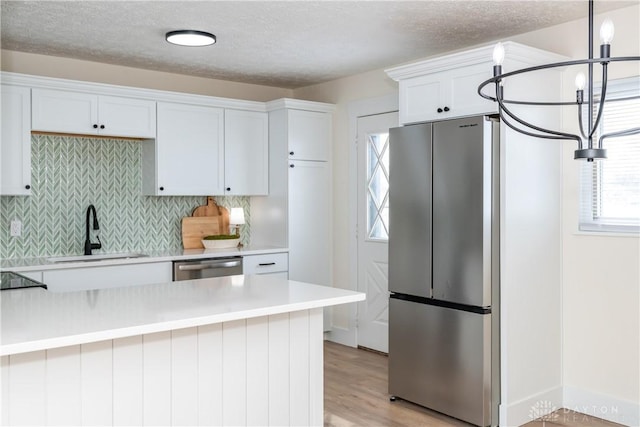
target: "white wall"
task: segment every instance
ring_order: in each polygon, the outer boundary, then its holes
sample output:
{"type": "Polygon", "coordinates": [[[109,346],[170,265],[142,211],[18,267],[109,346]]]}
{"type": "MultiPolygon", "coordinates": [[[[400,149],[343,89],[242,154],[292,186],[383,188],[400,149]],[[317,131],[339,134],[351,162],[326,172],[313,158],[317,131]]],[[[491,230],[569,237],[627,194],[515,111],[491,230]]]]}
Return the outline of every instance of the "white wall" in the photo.
{"type": "Polygon", "coordinates": [[[50,56],[6,50],[2,50],[0,57],[0,68],[5,71],[42,76],[152,89],[163,90],[257,101],[267,101],[283,97],[292,97],[292,91],[288,89],[196,77],[156,71],[67,58],[50,56]]]}
{"type": "MultiPolygon", "coordinates": [[[[629,425],[640,425],[640,238],[631,236],[598,235],[578,232],[579,162],[573,160],[574,143],[564,143],[563,178],[564,193],[563,216],[563,370],[564,406],[629,425]]],[[[576,58],[587,57],[587,19],[512,38],[520,42],[548,49],[576,58]]],[[[615,23],[615,35],[612,45],[612,56],[640,56],[640,5],[595,16],[595,31],[607,16],[615,23]]],[[[640,75],[640,64],[614,64],[610,66],[610,79],[640,75]]],[[[569,99],[575,94],[574,80],[577,69],[567,69],[564,74],[565,97],[569,99]]],[[[577,114],[573,109],[564,112],[563,120],[565,129],[573,129],[577,114]]]]}

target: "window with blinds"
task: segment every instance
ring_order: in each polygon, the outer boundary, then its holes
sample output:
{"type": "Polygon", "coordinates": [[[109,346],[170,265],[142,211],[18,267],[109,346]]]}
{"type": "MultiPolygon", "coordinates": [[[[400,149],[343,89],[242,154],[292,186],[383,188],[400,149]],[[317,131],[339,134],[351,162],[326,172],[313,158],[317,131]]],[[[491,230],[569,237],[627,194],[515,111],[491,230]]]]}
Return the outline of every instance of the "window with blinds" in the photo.
{"type": "MultiPolygon", "coordinates": [[[[604,139],[603,146],[607,151],[607,159],[598,161],[581,163],[580,230],[588,231],[640,233],[640,134],[622,137],[604,139]]],[[[607,100],[620,99],[605,104],[602,120],[595,136],[640,126],[640,99],[622,100],[626,98],[640,95],[640,77],[608,82],[607,100]]]]}

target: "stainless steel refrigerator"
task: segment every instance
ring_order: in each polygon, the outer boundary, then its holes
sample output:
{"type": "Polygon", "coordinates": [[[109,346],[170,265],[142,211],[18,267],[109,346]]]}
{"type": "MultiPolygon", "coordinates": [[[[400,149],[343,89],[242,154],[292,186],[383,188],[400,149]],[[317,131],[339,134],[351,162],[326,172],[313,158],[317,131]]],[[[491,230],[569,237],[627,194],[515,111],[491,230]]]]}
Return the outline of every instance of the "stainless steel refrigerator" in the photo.
{"type": "Polygon", "coordinates": [[[401,398],[479,426],[497,425],[499,351],[498,347],[499,247],[499,124],[496,118],[485,116],[474,117],[405,126],[390,130],[390,175],[389,286],[390,294],[389,315],[389,389],[392,399],[401,398]]]}

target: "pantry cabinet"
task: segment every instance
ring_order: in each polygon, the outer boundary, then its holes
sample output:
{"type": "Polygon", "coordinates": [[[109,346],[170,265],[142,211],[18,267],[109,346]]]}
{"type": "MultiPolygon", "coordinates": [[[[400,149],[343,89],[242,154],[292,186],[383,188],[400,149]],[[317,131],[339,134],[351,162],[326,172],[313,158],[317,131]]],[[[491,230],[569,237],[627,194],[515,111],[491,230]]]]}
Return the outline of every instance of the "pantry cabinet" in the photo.
{"type": "Polygon", "coordinates": [[[143,141],[143,195],[224,195],[224,112],[222,108],[177,103],[157,102],[158,123],[156,141],[143,141]]]}
{"type": "Polygon", "coordinates": [[[1,169],[0,175],[1,182],[0,195],[31,195],[31,146],[30,123],[31,106],[30,99],[30,88],[1,84],[1,91],[2,112],[1,119],[1,169]]]}
{"type": "Polygon", "coordinates": [[[268,170],[269,166],[268,135],[268,117],[267,112],[233,110],[228,108],[225,112],[224,127],[224,195],[268,195],[269,187],[268,170]]]}
{"type": "Polygon", "coordinates": [[[32,130],[45,132],[122,137],[147,138],[153,138],[156,134],[156,103],[149,100],[93,94],[89,93],[35,88],[32,91],[32,130]]]}
{"type": "MultiPolygon", "coordinates": [[[[330,104],[286,99],[266,103],[269,114],[269,177],[270,187],[268,197],[251,197],[252,244],[289,247],[289,279],[322,285],[331,286],[332,273],[330,256],[332,243],[331,230],[331,157],[332,113],[334,106],[330,104]]],[[[325,316],[325,327],[329,327],[329,321],[325,316]]]]}

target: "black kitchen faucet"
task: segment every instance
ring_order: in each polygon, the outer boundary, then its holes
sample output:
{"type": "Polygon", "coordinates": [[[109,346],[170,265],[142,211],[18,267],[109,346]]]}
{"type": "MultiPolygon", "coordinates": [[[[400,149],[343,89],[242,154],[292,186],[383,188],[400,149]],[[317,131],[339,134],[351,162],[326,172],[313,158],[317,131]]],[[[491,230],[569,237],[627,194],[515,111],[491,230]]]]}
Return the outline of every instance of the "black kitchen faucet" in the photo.
{"type": "Polygon", "coordinates": [[[84,251],[84,255],[91,255],[93,249],[101,249],[102,245],[98,235],[97,237],[98,243],[92,243],[90,237],[90,232],[89,223],[91,212],[93,213],[93,230],[99,230],[99,225],[97,219],[97,215],[95,207],[92,204],[88,206],[86,213],[86,237],[84,251]]]}

